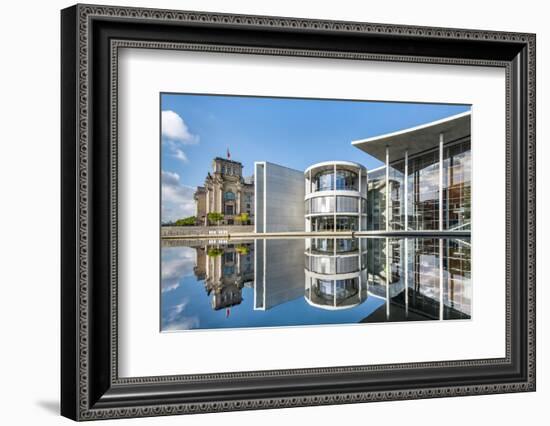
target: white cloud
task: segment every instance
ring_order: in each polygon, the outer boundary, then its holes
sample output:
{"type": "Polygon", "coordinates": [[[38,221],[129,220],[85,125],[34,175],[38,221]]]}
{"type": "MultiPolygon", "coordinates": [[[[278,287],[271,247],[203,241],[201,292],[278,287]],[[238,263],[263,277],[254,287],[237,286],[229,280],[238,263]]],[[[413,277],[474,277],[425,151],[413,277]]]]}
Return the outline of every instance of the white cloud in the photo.
{"type": "Polygon", "coordinates": [[[188,158],[186,153],[183,149],[184,145],[198,144],[199,140],[199,136],[191,133],[184,120],[176,112],[169,110],[164,110],[161,114],[161,118],[162,140],[169,154],[174,158],[184,163],[188,163],[188,158]]]}
{"type": "Polygon", "coordinates": [[[173,151],[173,157],[179,160],[184,163],[187,163],[188,161],[187,155],[186,155],[184,151],[178,148],[175,148],[173,151]]]}
{"type": "Polygon", "coordinates": [[[163,319],[162,331],[171,331],[186,330],[200,327],[199,326],[199,318],[196,316],[185,316],[185,310],[189,303],[189,298],[183,298],[180,303],[169,308],[165,315],[163,319]]]}
{"type": "Polygon", "coordinates": [[[195,329],[199,328],[200,323],[198,316],[193,316],[189,317],[184,317],[178,320],[179,321],[170,322],[164,326],[162,331],[179,331],[195,329]]]}
{"type": "Polygon", "coordinates": [[[195,215],[195,202],[193,197],[195,189],[180,182],[180,177],[177,173],[161,170],[162,213],[162,223],[171,222],[183,218],[195,215]]]}
{"type": "Polygon", "coordinates": [[[161,170],[161,175],[162,183],[168,185],[172,186],[177,185],[179,184],[180,178],[178,174],[174,172],[172,172],[161,170]]]}
{"type": "Polygon", "coordinates": [[[161,121],[162,137],[174,141],[184,144],[195,144],[199,142],[199,137],[190,133],[188,127],[184,121],[176,112],[169,110],[164,110],[161,114],[161,121]]]}
{"type": "Polygon", "coordinates": [[[179,287],[182,278],[193,275],[196,262],[196,249],[189,247],[179,247],[175,248],[163,248],[161,276],[161,292],[163,293],[175,290],[179,287]]]}

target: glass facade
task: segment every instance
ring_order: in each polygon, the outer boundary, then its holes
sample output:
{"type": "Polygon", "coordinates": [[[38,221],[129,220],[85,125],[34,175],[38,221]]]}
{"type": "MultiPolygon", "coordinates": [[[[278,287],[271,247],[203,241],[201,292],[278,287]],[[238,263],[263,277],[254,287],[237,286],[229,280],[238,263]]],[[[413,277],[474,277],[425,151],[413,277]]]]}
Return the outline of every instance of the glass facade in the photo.
{"type": "Polygon", "coordinates": [[[409,220],[408,227],[412,230],[439,230],[439,152],[437,149],[416,157],[409,160],[408,173],[408,188],[409,220]]]}
{"type": "Polygon", "coordinates": [[[472,289],[471,282],[471,246],[469,241],[458,239],[450,239],[445,240],[444,253],[444,266],[445,270],[444,283],[444,302],[446,306],[465,313],[471,314],[472,289]]]}
{"type": "Polygon", "coordinates": [[[306,192],[305,197],[306,232],[345,231],[352,231],[365,230],[367,225],[367,170],[361,165],[348,162],[330,162],[314,165],[304,172],[306,192]]]}
{"type": "Polygon", "coordinates": [[[324,197],[318,197],[310,199],[311,206],[310,213],[331,213],[335,211],[335,197],[331,196],[324,197]]]}
{"type": "Polygon", "coordinates": [[[305,259],[305,278],[306,282],[305,293],[306,300],[312,305],[324,309],[346,309],[358,305],[368,297],[365,257],[362,256],[366,253],[366,245],[357,239],[325,238],[305,239],[306,244],[305,259]]]}
{"type": "Polygon", "coordinates": [[[313,180],[313,191],[324,191],[333,190],[334,188],[333,181],[334,183],[334,174],[332,170],[326,170],[320,172],[316,174],[315,178],[313,180]]]}
{"type": "Polygon", "coordinates": [[[343,301],[357,295],[359,291],[359,287],[358,278],[351,278],[353,279],[333,280],[329,280],[315,279],[312,288],[313,297],[312,298],[315,303],[320,305],[335,306],[341,305],[343,301]]]}
{"type": "MultiPolygon", "coordinates": [[[[439,147],[409,158],[407,168],[403,159],[391,162],[387,178],[385,166],[368,173],[368,183],[367,207],[368,215],[368,230],[385,230],[388,220],[388,230],[412,230],[435,231],[440,230],[439,215],[440,211],[439,200],[440,178],[439,147]],[[386,213],[386,196],[389,196],[388,209],[386,213]],[[386,191],[386,180],[390,188],[386,191]]],[[[443,149],[442,204],[443,230],[471,230],[471,159],[470,138],[448,144],[443,149]]]]}
{"type": "Polygon", "coordinates": [[[405,230],[405,193],[404,188],[405,178],[404,171],[405,161],[399,161],[392,164],[389,171],[389,211],[388,217],[390,230],[405,230]]]}
{"type": "Polygon", "coordinates": [[[349,190],[358,191],[358,174],[352,171],[348,170],[337,170],[336,175],[336,190],[349,190]]]}
{"type": "Polygon", "coordinates": [[[444,194],[444,229],[455,230],[471,230],[471,168],[470,139],[457,143],[444,149],[444,178],[443,182],[444,194]]]}
{"type": "Polygon", "coordinates": [[[369,288],[373,294],[389,299],[392,304],[409,309],[433,319],[462,319],[471,317],[472,286],[471,281],[470,246],[469,239],[425,237],[427,238],[369,238],[366,263],[369,288]]]}
{"type": "Polygon", "coordinates": [[[381,230],[385,229],[386,223],[385,205],[386,201],[386,180],[385,167],[368,172],[368,192],[366,204],[368,216],[367,226],[368,230],[381,230]]]}

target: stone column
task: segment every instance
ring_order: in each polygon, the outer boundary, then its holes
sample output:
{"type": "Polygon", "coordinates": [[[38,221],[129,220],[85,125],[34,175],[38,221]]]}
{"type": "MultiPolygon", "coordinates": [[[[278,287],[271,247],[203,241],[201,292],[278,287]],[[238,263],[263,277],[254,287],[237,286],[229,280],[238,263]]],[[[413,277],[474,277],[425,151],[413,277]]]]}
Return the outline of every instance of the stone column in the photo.
{"type": "Polygon", "coordinates": [[[217,184],[216,186],[218,191],[218,207],[217,211],[221,213],[222,215],[226,213],[223,210],[223,197],[222,199],[223,193],[223,188],[221,184],[217,184]]]}
{"type": "Polygon", "coordinates": [[[239,189],[237,189],[236,205],[235,214],[238,215],[241,213],[241,190],[239,189]]]}

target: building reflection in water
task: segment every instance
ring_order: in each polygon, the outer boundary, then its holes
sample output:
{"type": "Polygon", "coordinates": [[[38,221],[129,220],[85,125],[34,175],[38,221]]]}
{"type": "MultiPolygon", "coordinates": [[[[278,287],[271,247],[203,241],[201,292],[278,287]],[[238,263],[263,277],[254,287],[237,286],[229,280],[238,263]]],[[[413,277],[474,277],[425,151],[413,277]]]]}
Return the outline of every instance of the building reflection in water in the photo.
{"type": "Polygon", "coordinates": [[[368,287],[366,258],[367,246],[365,239],[319,238],[307,238],[305,242],[305,299],[312,306],[326,310],[348,309],[356,306],[366,300],[368,287]]]}
{"type": "MultiPolygon", "coordinates": [[[[194,281],[203,286],[211,308],[198,313],[202,320],[213,311],[225,310],[228,317],[231,309],[236,309],[249,315],[260,315],[264,312],[276,312],[258,326],[276,326],[288,323],[285,316],[293,316],[292,325],[315,324],[322,313],[324,323],[342,323],[469,319],[471,315],[472,288],[471,284],[470,241],[465,238],[368,238],[257,239],[233,243],[194,242],[178,249],[195,250],[194,281]],[[249,303],[243,303],[246,292],[249,303]],[[297,309],[299,299],[304,302],[297,309]],[[351,314],[336,316],[338,312],[351,314]]],[[[179,297],[192,297],[189,289],[183,286],[179,297]]],[[[173,297],[164,292],[163,297],[173,297]]]]}
{"type": "Polygon", "coordinates": [[[212,309],[217,310],[228,308],[240,304],[242,300],[242,289],[246,286],[252,287],[254,282],[254,269],[253,265],[254,253],[254,245],[249,242],[235,244],[207,244],[196,247],[196,265],[193,270],[198,280],[204,280],[204,284],[207,295],[211,297],[211,303],[212,309]]]}
{"type": "Polygon", "coordinates": [[[428,238],[368,238],[367,262],[369,293],[385,300],[384,310],[380,309],[362,322],[396,321],[432,319],[470,319],[472,292],[471,284],[470,243],[468,239],[428,238]]]}
{"type": "Polygon", "coordinates": [[[276,306],[303,296],[304,282],[304,239],[298,239],[292,240],[272,239],[255,240],[254,278],[254,310],[268,310],[276,306]]]}

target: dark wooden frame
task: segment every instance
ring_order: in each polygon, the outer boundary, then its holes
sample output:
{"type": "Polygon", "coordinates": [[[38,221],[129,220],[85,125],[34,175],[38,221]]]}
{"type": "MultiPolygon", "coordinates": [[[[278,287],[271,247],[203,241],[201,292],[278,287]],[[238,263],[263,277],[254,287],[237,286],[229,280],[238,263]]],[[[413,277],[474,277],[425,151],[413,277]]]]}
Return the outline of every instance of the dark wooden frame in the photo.
{"type": "Polygon", "coordinates": [[[61,14],[62,115],[61,120],[62,201],[61,366],[61,415],[77,420],[268,408],[525,391],[535,391],[535,35],[531,34],[298,19],[81,5],[64,9],[61,14]],[[246,54],[313,56],[354,60],[379,60],[489,66],[506,68],[507,137],[506,180],[506,314],[506,354],[505,358],[371,366],[329,366],[325,368],[183,376],[119,378],[117,372],[117,243],[116,203],[117,199],[116,128],[117,48],[136,47],[225,51],[246,54]]]}

